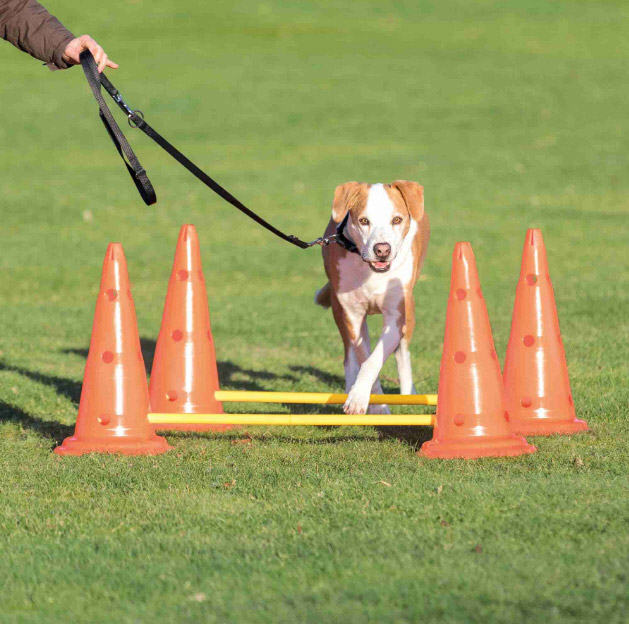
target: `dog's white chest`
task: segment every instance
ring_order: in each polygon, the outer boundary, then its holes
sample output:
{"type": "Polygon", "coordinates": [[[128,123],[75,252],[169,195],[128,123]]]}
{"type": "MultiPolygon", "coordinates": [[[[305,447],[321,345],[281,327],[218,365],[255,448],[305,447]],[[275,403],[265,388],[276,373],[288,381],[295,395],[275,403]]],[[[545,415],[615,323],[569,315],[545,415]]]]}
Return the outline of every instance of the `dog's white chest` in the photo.
{"type": "Polygon", "coordinates": [[[339,266],[339,281],[336,294],[346,310],[350,309],[357,314],[375,314],[387,312],[393,313],[399,311],[400,303],[404,301],[405,290],[409,287],[413,273],[412,254],[410,253],[398,266],[394,267],[386,274],[378,274],[371,271],[367,265],[357,258],[346,258],[347,264],[352,266],[339,266]]]}

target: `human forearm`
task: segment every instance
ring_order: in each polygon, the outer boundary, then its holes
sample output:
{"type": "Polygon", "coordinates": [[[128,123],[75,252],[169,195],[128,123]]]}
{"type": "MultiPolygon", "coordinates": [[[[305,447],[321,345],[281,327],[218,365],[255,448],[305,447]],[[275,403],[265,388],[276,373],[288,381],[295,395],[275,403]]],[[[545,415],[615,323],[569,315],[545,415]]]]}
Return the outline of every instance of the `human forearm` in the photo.
{"type": "Polygon", "coordinates": [[[64,57],[64,51],[69,42],[75,38],[73,34],[62,25],[57,18],[50,14],[44,7],[34,0],[0,0],[0,36],[25,52],[51,66],[59,68],[66,68],[71,65],[64,57]]]}

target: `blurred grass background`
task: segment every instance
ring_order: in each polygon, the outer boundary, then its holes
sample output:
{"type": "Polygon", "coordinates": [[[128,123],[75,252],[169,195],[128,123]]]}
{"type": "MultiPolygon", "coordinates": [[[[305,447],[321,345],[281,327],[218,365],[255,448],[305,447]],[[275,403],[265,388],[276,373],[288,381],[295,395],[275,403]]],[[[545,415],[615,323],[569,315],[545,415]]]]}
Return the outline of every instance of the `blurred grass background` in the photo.
{"type": "MultiPolygon", "coordinates": [[[[312,295],[325,281],[318,251],[299,251],[274,238],[209,192],[141,133],[126,131],[157,190],[158,205],[144,207],[97,118],[97,109],[80,69],[50,73],[38,62],[3,43],[0,89],[0,450],[0,516],[4,603],[0,620],[13,621],[277,621],[624,621],[628,558],[627,519],[628,291],[629,287],[626,68],[629,56],[627,4],[613,1],[326,1],[110,2],[102,6],[51,0],[46,6],[77,34],[90,33],[122,67],[109,75],[130,105],[143,110],[149,123],[246,203],[280,227],[308,240],[323,233],[335,185],[347,181],[417,180],[424,185],[433,234],[422,281],[417,284],[418,325],[412,346],[415,383],[420,391],[436,391],[452,245],[468,239],[474,248],[499,355],[504,356],[525,228],[540,227],[544,232],[578,415],[590,422],[592,433],[568,438],[536,438],[539,454],[524,459],[445,463],[420,460],[413,452],[431,432],[394,435],[373,429],[247,428],[250,443],[235,444],[245,433],[169,436],[177,451],[157,458],[92,457],[60,460],[49,452],[74,425],[103,255],[109,240],[124,243],[146,360],[151,360],[179,226],[195,222],[201,242],[222,386],[227,389],[341,390],[342,346],[330,314],[312,305],[312,295]]],[[[398,391],[391,361],[383,370],[385,390],[398,391]]]]}

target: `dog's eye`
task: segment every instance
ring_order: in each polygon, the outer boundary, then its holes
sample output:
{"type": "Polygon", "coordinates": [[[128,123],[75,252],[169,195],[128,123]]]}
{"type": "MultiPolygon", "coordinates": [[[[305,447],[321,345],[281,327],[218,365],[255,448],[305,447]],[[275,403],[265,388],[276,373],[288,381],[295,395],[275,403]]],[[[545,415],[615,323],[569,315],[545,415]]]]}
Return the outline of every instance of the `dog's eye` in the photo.
{"type": "Polygon", "coordinates": [[[369,221],[368,219],[363,217],[359,219],[359,223],[364,226],[369,225],[369,221]]]}
{"type": "Polygon", "coordinates": [[[397,216],[392,220],[392,224],[395,225],[401,224],[403,220],[402,217],[398,216],[397,216]]]}

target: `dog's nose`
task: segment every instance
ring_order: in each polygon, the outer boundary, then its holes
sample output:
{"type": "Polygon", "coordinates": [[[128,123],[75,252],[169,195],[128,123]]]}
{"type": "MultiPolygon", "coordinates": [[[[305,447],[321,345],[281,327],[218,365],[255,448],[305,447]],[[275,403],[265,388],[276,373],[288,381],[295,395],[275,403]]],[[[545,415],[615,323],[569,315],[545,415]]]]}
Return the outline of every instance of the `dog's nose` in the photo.
{"type": "Polygon", "coordinates": [[[389,256],[391,252],[391,248],[390,244],[386,243],[378,243],[374,245],[373,249],[375,253],[378,258],[385,259],[389,256]]]}

